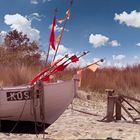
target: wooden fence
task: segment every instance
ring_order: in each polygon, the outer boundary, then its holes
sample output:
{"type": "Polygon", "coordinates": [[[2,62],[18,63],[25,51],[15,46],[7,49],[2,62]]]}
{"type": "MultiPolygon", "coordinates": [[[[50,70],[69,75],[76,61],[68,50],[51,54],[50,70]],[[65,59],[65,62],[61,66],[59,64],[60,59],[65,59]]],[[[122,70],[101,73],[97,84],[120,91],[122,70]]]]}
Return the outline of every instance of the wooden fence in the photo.
{"type": "Polygon", "coordinates": [[[140,104],[140,100],[139,100],[135,98],[119,94],[117,95],[114,94],[114,90],[112,89],[106,89],[107,95],[107,111],[106,116],[100,121],[104,121],[108,122],[115,121],[123,119],[122,118],[127,121],[126,117],[123,115],[122,110],[124,111],[133,122],[133,123],[137,123],[140,119],[140,111],[131,103],[132,101],[136,103],[136,101],[139,105],[140,104]],[[138,116],[136,119],[129,110],[131,110],[136,111],[134,112],[138,114],[138,116]],[[124,103],[128,105],[126,106],[129,106],[129,108],[124,105],[124,103]]]}

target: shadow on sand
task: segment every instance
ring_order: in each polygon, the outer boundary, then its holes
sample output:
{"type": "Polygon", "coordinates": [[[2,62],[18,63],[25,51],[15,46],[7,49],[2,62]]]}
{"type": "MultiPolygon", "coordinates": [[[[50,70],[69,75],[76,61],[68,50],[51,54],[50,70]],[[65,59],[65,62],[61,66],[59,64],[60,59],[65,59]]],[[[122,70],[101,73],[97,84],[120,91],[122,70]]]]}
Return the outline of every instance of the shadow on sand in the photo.
{"type": "Polygon", "coordinates": [[[46,128],[50,126],[49,124],[36,123],[32,122],[18,121],[20,122],[3,120],[1,121],[0,122],[0,132],[7,133],[19,133],[32,134],[36,134],[43,133],[43,132],[46,128]]]}

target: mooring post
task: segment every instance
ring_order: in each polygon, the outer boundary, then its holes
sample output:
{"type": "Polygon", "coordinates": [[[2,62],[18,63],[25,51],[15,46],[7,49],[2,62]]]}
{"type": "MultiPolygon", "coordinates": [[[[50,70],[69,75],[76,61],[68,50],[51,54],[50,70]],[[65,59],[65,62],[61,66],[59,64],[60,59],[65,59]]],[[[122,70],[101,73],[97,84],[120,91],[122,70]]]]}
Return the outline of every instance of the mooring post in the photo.
{"type": "Polygon", "coordinates": [[[107,117],[106,115],[107,119],[107,120],[105,121],[110,122],[114,120],[114,116],[112,115],[114,115],[114,111],[115,99],[113,95],[114,91],[113,89],[108,89],[104,90],[106,91],[108,95],[106,96],[108,96],[107,99],[107,117]]]}
{"type": "Polygon", "coordinates": [[[122,117],[121,112],[121,105],[120,107],[121,101],[122,101],[121,96],[117,96],[116,103],[116,112],[115,117],[116,115],[116,120],[121,120],[121,115],[122,117]]]}

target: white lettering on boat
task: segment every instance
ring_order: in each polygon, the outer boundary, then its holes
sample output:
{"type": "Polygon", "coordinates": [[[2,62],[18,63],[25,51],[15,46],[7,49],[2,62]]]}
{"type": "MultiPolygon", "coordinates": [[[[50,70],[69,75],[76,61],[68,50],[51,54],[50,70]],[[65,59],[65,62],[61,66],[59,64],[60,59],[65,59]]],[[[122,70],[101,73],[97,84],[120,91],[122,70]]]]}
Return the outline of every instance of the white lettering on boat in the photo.
{"type": "Polygon", "coordinates": [[[15,101],[26,100],[30,100],[31,98],[31,96],[30,91],[12,91],[14,92],[10,91],[12,92],[7,92],[7,101],[15,101]]]}

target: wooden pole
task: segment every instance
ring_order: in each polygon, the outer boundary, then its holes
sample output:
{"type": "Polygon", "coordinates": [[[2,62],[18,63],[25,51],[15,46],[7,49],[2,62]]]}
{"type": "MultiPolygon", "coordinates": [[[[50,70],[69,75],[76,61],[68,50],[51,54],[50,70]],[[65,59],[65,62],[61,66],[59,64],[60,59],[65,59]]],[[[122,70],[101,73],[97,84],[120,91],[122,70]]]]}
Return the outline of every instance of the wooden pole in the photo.
{"type": "Polygon", "coordinates": [[[114,120],[114,110],[115,102],[115,98],[113,96],[109,96],[108,98],[107,111],[107,122],[110,122],[114,120]]]}
{"type": "Polygon", "coordinates": [[[113,96],[114,90],[110,89],[106,89],[105,91],[106,91],[108,95],[107,100],[107,122],[110,122],[114,120],[114,112],[115,98],[113,96]]]}
{"type": "Polygon", "coordinates": [[[140,100],[136,99],[135,98],[123,95],[120,95],[123,97],[137,102],[140,103],[140,100]]]}
{"type": "Polygon", "coordinates": [[[120,105],[128,115],[133,121],[133,122],[137,123],[135,119],[133,117],[122,104],[117,101],[119,103],[117,104],[121,104],[120,105]]]}
{"type": "Polygon", "coordinates": [[[140,111],[139,111],[127,101],[128,100],[122,99],[131,107],[139,114],[140,114],[140,111]]]}
{"type": "Polygon", "coordinates": [[[116,113],[115,117],[116,115],[116,120],[121,120],[121,116],[122,118],[121,113],[121,105],[120,107],[121,101],[121,97],[119,96],[117,97],[116,106],[116,113]]]}
{"type": "Polygon", "coordinates": [[[45,65],[47,66],[48,62],[48,60],[50,49],[50,44],[49,42],[48,51],[47,53],[45,65]]]}

